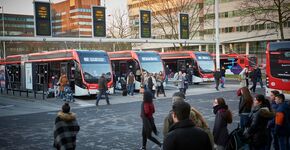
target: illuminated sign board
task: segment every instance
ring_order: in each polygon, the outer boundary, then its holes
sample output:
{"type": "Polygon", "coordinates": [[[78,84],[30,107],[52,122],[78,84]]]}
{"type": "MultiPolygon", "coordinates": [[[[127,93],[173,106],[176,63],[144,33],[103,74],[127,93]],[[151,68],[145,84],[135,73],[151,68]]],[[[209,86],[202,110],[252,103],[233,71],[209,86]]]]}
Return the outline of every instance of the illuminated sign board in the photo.
{"type": "Polygon", "coordinates": [[[50,3],[44,2],[34,2],[35,17],[35,21],[36,35],[39,36],[51,36],[51,20],[50,7],[50,3]]]}
{"type": "Polygon", "coordinates": [[[180,39],[189,39],[189,15],[187,14],[180,14],[179,17],[179,33],[180,39]]]}
{"type": "Polygon", "coordinates": [[[106,37],[106,19],[105,15],[106,17],[105,7],[92,7],[93,27],[93,33],[94,37],[106,37]]]}
{"type": "Polygon", "coordinates": [[[151,11],[145,10],[140,10],[140,24],[139,28],[140,38],[151,38],[151,11]]]}

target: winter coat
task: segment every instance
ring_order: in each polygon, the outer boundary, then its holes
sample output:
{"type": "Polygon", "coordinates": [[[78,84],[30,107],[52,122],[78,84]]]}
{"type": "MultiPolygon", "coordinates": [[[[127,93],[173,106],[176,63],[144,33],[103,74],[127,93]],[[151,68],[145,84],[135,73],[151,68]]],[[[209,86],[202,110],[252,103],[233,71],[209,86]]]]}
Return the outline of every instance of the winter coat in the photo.
{"type": "Polygon", "coordinates": [[[275,120],[275,126],[274,130],[277,135],[280,136],[285,136],[289,135],[289,127],[286,125],[289,125],[289,119],[287,122],[287,116],[289,116],[290,114],[286,114],[290,112],[286,109],[289,109],[289,105],[285,102],[284,102],[280,104],[278,104],[278,107],[276,111],[275,120]]]}
{"type": "Polygon", "coordinates": [[[269,108],[261,105],[257,105],[259,106],[254,107],[251,112],[250,115],[250,124],[248,128],[244,133],[245,137],[250,139],[250,144],[256,146],[254,147],[258,147],[266,144],[269,137],[268,138],[267,125],[268,121],[274,116],[274,112],[270,112],[269,108]]]}
{"type": "Polygon", "coordinates": [[[76,119],[76,117],[74,113],[67,113],[59,112],[55,120],[54,133],[54,147],[59,150],[74,150],[76,147],[76,136],[80,129],[80,128],[76,119]]]}
{"type": "Polygon", "coordinates": [[[179,75],[177,76],[178,88],[180,89],[186,87],[184,85],[185,81],[185,77],[181,75],[179,75]]]}
{"type": "Polygon", "coordinates": [[[252,106],[251,108],[251,106],[247,106],[246,104],[246,100],[245,100],[243,95],[240,96],[239,107],[239,114],[246,113],[250,113],[251,111],[252,106]]]}
{"type": "Polygon", "coordinates": [[[156,135],[157,131],[157,128],[156,128],[153,116],[153,114],[155,111],[155,109],[153,103],[151,103],[151,105],[144,104],[144,102],[142,102],[141,107],[141,113],[140,115],[142,119],[143,124],[143,128],[147,137],[150,137],[152,133],[152,130],[156,135]],[[151,116],[152,117],[147,117],[147,116],[151,116]]]}
{"type": "Polygon", "coordinates": [[[98,81],[98,89],[101,90],[107,90],[108,89],[107,84],[106,78],[103,76],[101,76],[98,81]]]}
{"type": "Polygon", "coordinates": [[[199,128],[195,127],[194,123],[191,120],[187,119],[176,123],[172,126],[171,127],[167,136],[165,137],[163,145],[163,150],[191,150],[195,149],[200,150],[212,150],[212,146],[211,145],[210,140],[206,132],[199,128]]]}
{"type": "Polygon", "coordinates": [[[214,125],[213,132],[214,140],[215,144],[223,146],[225,146],[227,142],[228,136],[229,138],[229,133],[227,127],[228,122],[230,122],[225,118],[227,118],[226,115],[227,111],[229,111],[227,105],[222,105],[224,106],[218,105],[214,107],[214,112],[216,115],[214,125]]]}
{"type": "Polygon", "coordinates": [[[216,71],[215,70],[214,75],[215,80],[220,80],[221,78],[221,72],[220,71],[216,71]]]}
{"type": "MultiPolygon", "coordinates": [[[[191,110],[190,115],[190,119],[195,125],[195,126],[200,128],[204,130],[208,135],[210,139],[212,145],[213,147],[213,136],[206,122],[201,113],[196,110],[196,109],[192,107],[191,110]]],[[[169,131],[169,128],[174,124],[172,116],[172,112],[171,110],[164,120],[163,132],[163,136],[166,137],[169,131]]]]}
{"type": "Polygon", "coordinates": [[[59,89],[60,91],[64,91],[64,87],[67,85],[68,85],[69,82],[67,76],[66,75],[62,75],[59,80],[60,85],[59,89]]]}

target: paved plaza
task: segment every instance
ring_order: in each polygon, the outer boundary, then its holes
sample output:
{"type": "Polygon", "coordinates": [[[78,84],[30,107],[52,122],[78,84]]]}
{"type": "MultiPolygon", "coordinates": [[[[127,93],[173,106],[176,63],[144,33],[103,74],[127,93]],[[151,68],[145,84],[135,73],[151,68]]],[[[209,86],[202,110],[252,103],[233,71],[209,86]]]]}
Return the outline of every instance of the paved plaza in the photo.
{"type": "MultiPolygon", "coordinates": [[[[123,97],[118,93],[109,97],[112,105],[105,105],[105,100],[102,100],[99,107],[94,107],[95,99],[77,99],[76,102],[71,104],[72,108],[72,112],[75,112],[81,129],[77,137],[77,150],[135,150],[140,148],[142,143],[141,133],[142,123],[140,117],[140,107],[142,98],[140,94],[123,97]]],[[[54,99],[42,100],[38,100],[28,99],[4,95],[1,95],[0,108],[1,115],[0,128],[0,149],[18,150],[37,149],[53,149],[53,132],[54,120],[58,111],[63,103],[59,100],[54,99]]],[[[236,95],[236,89],[238,89],[238,81],[230,81],[224,90],[215,91],[213,83],[209,83],[200,85],[192,85],[189,90],[186,98],[189,103],[201,111],[211,128],[212,129],[215,116],[212,111],[212,102],[214,98],[221,97],[225,98],[234,115],[234,121],[228,128],[232,130],[237,127],[238,119],[237,111],[239,98],[236,95]]],[[[156,112],[154,115],[157,128],[160,132],[158,139],[162,141],[163,120],[168,113],[171,107],[171,95],[178,90],[172,87],[167,89],[167,97],[162,96],[154,101],[156,112]]],[[[158,148],[153,143],[149,141],[146,148],[154,150],[158,148]]],[[[258,88],[258,93],[263,93],[263,89],[258,88]]]]}

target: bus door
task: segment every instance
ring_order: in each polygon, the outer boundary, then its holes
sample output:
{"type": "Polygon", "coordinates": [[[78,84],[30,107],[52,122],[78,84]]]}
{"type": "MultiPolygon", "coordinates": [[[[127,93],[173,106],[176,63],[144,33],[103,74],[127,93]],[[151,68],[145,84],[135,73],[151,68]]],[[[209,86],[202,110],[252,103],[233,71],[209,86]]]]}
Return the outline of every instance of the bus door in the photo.
{"type": "Polygon", "coordinates": [[[6,66],[7,74],[7,88],[9,89],[16,88],[20,88],[21,76],[21,74],[20,65],[8,65],[6,66]]]}
{"type": "Polygon", "coordinates": [[[128,68],[127,70],[127,62],[125,61],[120,61],[119,65],[120,69],[119,68],[120,72],[120,77],[122,78],[126,78],[128,68]]]}
{"type": "Polygon", "coordinates": [[[46,63],[42,63],[40,64],[36,64],[36,81],[35,90],[39,91],[44,89],[44,91],[47,91],[48,85],[48,64],[46,63]]]}
{"type": "Polygon", "coordinates": [[[186,70],[186,65],[185,60],[177,60],[177,65],[178,63],[177,67],[177,71],[180,71],[185,72],[186,70]]]}

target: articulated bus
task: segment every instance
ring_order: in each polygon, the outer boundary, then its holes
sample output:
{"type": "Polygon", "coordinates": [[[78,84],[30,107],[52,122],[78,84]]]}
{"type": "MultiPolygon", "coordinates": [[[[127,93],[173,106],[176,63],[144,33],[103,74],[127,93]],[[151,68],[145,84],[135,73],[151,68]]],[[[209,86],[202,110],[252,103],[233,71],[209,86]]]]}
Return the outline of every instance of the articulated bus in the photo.
{"type": "MultiPolygon", "coordinates": [[[[57,76],[58,80],[62,73],[65,73],[69,80],[70,86],[75,96],[85,96],[94,95],[98,93],[98,80],[104,72],[106,78],[108,82],[108,87],[111,87],[113,82],[112,79],[112,73],[110,61],[108,56],[105,51],[97,50],[76,50],[72,49],[70,50],[62,50],[28,54],[26,55],[18,55],[8,56],[5,61],[6,81],[6,88],[23,89],[38,91],[45,89],[46,92],[49,88],[53,88],[52,83],[52,76],[57,76]]],[[[110,88],[110,91],[114,90],[110,88]]]]}
{"type": "Polygon", "coordinates": [[[163,65],[160,56],[157,52],[153,51],[139,51],[125,50],[127,51],[110,52],[108,53],[113,67],[113,71],[114,71],[117,78],[118,79],[125,79],[130,71],[131,72],[135,75],[136,81],[135,85],[135,89],[138,90],[140,89],[141,80],[141,76],[144,71],[148,72],[149,73],[158,73],[162,72],[165,78],[165,74],[163,65]]]}
{"type": "Polygon", "coordinates": [[[214,81],[213,73],[214,71],[214,63],[212,58],[210,54],[206,52],[202,52],[184,51],[176,51],[172,52],[164,52],[160,53],[160,55],[165,65],[168,66],[171,71],[171,72],[175,73],[178,71],[186,71],[190,64],[192,66],[194,70],[192,82],[194,83],[198,83],[206,81],[214,81]]]}
{"type": "MultiPolygon", "coordinates": [[[[247,66],[248,66],[250,71],[252,71],[255,67],[257,64],[258,60],[256,56],[255,55],[237,54],[220,54],[220,68],[225,67],[226,70],[226,74],[238,74],[247,66]]],[[[214,54],[212,54],[214,60],[216,59],[216,55],[214,54]]]]}
{"type": "Polygon", "coordinates": [[[268,43],[266,53],[266,95],[269,96],[271,91],[273,90],[277,90],[285,94],[286,98],[290,100],[290,41],[285,41],[283,42],[272,42],[268,43]]]}

